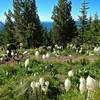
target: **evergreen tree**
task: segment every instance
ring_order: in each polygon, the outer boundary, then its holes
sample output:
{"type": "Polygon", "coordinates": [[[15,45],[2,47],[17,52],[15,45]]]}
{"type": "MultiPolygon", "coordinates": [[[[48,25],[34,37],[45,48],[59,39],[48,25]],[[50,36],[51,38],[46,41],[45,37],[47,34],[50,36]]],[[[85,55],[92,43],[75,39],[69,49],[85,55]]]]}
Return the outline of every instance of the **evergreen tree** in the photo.
{"type": "Polygon", "coordinates": [[[25,36],[26,36],[24,32],[24,27],[22,23],[25,22],[21,19],[23,18],[22,13],[22,9],[23,11],[22,6],[22,1],[20,0],[13,0],[13,16],[15,24],[15,31],[16,35],[15,36],[18,42],[22,42],[26,43],[26,42],[22,40],[26,39],[25,36]]]}
{"type": "Polygon", "coordinates": [[[85,41],[87,37],[87,42],[88,40],[89,44],[90,42],[93,47],[97,45],[95,44],[100,44],[100,21],[98,17],[98,16],[97,12],[94,16],[94,19],[90,16],[88,23],[88,27],[85,38],[85,41]]]}
{"type": "Polygon", "coordinates": [[[8,35],[5,31],[5,27],[0,33],[0,47],[1,45],[4,46],[8,43],[8,38],[7,37],[8,35]]]}
{"type": "Polygon", "coordinates": [[[85,38],[85,34],[87,30],[88,24],[87,11],[89,9],[88,4],[86,1],[87,0],[83,0],[83,2],[81,6],[82,6],[80,12],[81,12],[81,16],[79,16],[80,22],[80,27],[79,32],[80,30],[80,37],[79,35],[80,38],[80,42],[83,44],[85,40],[84,36],[85,38]]]}
{"type": "Polygon", "coordinates": [[[77,34],[76,29],[75,22],[72,18],[71,13],[71,7],[72,9],[71,5],[71,1],[67,0],[59,0],[58,3],[59,4],[55,6],[53,12],[52,18],[54,22],[53,23],[52,32],[52,36],[53,42],[59,45],[63,45],[64,46],[69,42],[71,42],[74,37],[78,35],[77,34]]]}
{"type": "Polygon", "coordinates": [[[92,23],[92,29],[91,27],[92,33],[92,40],[91,40],[93,45],[95,46],[95,45],[99,43],[100,45],[100,23],[97,12],[94,17],[94,19],[92,23]]]}
{"type": "Polygon", "coordinates": [[[7,43],[12,43],[16,41],[14,31],[15,30],[14,27],[15,25],[13,21],[12,20],[12,13],[9,9],[8,13],[5,13],[6,18],[4,28],[2,35],[2,39],[3,37],[2,41],[5,46],[7,43]]]}
{"type": "Polygon", "coordinates": [[[92,23],[92,19],[93,21],[91,14],[88,21],[88,27],[90,27],[92,23]]]}
{"type": "Polygon", "coordinates": [[[89,44],[91,44],[91,40],[93,36],[92,25],[93,19],[91,15],[90,16],[88,21],[87,30],[85,34],[85,38],[84,36],[86,42],[89,44]]]}
{"type": "Polygon", "coordinates": [[[42,41],[43,39],[42,26],[40,22],[39,17],[37,13],[37,10],[35,0],[13,0],[14,10],[14,15],[13,13],[16,25],[16,32],[17,36],[21,37],[22,38],[18,38],[27,45],[25,46],[32,47],[36,47],[40,46],[43,41],[42,41]]]}
{"type": "Polygon", "coordinates": [[[43,45],[48,46],[53,46],[53,43],[51,39],[51,32],[47,32],[46,29],[43,29],[43,34],[44,32],[43,37],[43,45]]]}
{"type": "Polygon", "coordinates": [[[8,13],[9,14],[5,13],[6,17],[5,24],[5,29],[8,34],[8,39],[9,43],[12,43],[16,41],[15,37],[14,34],[15,36],[14,31],[15,31],[14,27],[15,25],[12,19],[12,13],[9,9],[8,13]]]}

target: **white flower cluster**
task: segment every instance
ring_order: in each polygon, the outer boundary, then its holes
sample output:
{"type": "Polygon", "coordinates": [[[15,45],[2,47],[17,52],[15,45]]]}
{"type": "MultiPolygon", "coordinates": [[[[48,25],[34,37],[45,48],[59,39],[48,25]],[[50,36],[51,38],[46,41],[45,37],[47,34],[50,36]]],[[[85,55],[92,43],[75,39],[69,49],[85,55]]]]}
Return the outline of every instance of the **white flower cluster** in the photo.
{"type": "Polygon", "coordinates": [[[47,46],[47,50],[51,50],[52,46],[47,46]]]}
{"type": "Polygon", "coordinates": [[[59,56],[60,52],[61,51],[54,49],[56,48],[53,48],[53,52],[52,52],[57,58],[59,56]]]}
{"type": "Polygon", "coordinates": [[[50,54],[48,53],[44,54],[43,53],[42,58],[43,60],[48,59],[50,56],[50,54]]]}
{"type": "Polygon", "coordinates": [[[40,89],[46,94],[47,94],[49,85],[49,81],[45,81],[44,78],[40,78],[38,82],[32,81],[31,83],[31,87],[33,90],[33,94],[35,91],[35,89],[40,89]]]}
{"type": "MultiPolygon", "coordinates": [[[[44,60],[49,58],[50,56],[50,55],[47,51],[47,53],[42,55],[42,59],[44,60]]],[[[38,58],[40,54],[40,53],[37,49],[35,52],[35,57],[38,58]]]]}
{"type": "MultiPolygon", "coordinates": [[[[87,93],[88,97],[92,97],[90,96],[91,92],[95,91],[95,90],[97,86],[100,87],[100,82],[97,83],[97,81],[91,77],[89,75],[86,79],[86,81],[84,77],[80,77],[79,81],[80,79],[79,89],[81,94],[86,93],[84,92],[88,91],[88,95],[87,93]]],[[[66,79],[64,83],[64,86],[67,93],[71,87],[71,82],[70,78],[74,76],[74,74],[73,70],[70,70],[68,73],[68,77],[70,77],[66,79]]]]}
{"type": "Polygon", "coordinates": [[[96,80],[89,76],[86,78],[86,81],[84,77],[82,77],[80,78],[80,82],[79,89],[81,94],[85,93],[87,90],[88,94],[87,92],[87,98],[88,98],[90,99],[88,100],[93,99],[92,94],[92,92],[96,91],[95,90],[99,85],[96,80]]]}
{"type": "Polygon", "coordinates": [[[29,59],[26,59],[25,62],[25,68],[27,68],[29,64],[29,59]]]}
{"type": "Polygon", "coordinates": [[[35,56],[38,57],[39,55],[39,51],[35,51],[35,56]]]}
{"type": "Polygon", "coordinates": [[[91,77],[89,75],[86,80],[86,87],[88,91],[94,91],[97,85],[96,86],[97,82],[97,81],[91,77]]]}
{"type": "Polygon", "coordinates": [[[73,69],[72,71],[71,69],[68,73],[68,76],[71,77],[74,75],[73,69]]]}
{"type": "Polygon", "coordinates": [[[86,92],[86,81],[84,77],[82,77],[80,78],[80,82],[79,89],[81,94],[84,94],[82,93],[86,92]]]}
{"type": "Polygon", "coordinates": [[[73,77],[74,73],[73,70],[70,70],[68,73],[68,77],[70,77],[66,79],[64,83],[64,86],[67,93],[71,87],[71,83],[70,78],[73,77]]]}
{"type": "Polygon", "coordinates": [[[99,54],[100,54],[100,47],[95,47],[94,49],[94,53],[99,54]]]}
{"type": "Polygon", "coordinates": [[[56,43],[55,48],[55,49],[60,50],[64,47],[62,46],[58,46],[56,43]]]}
{"type": "Polygon", "coordinates": [[[68,92],[71,86],[71,82],[70,79],[67,78],[64,83],[65,88],[66,92],[68,92]]]}

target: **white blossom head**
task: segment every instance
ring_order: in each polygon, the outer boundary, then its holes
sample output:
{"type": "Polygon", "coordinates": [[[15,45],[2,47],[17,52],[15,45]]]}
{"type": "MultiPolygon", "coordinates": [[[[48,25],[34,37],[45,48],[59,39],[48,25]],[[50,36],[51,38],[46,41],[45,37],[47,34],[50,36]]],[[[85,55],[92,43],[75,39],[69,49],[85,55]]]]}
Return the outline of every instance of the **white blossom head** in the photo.
{"type": "Polygon", "coordinates": [[[43,86],[45,82],[44,78],[42,76],[39,80],[40,85],[43,86]]]}
{"type": "Polygon", "coordinates": [[[74,75],[73,69],[72,71],[71,69],[68,73],[68,76],[71,77],[74,75]]]}
{"type": "Polygon", "coordinates": [[[35,81],[32,81],[30,86],[31,86],[33,90],[35,87],[35,81]]]}
{"type": "Polygon", "coordinates": [[[80,78],[80,83],[86,84],[85,83],[85,78],[83,77],[80,78]]]}
{"type": "Polygon", "coordinates": [[[14,52],[12,50],[11,55],[14,56],[14,52]]]}
{"type": "Polygon", "coordinates": [[[46,81],[45,84],[47,86],[49,86],[49,81],[46,81]]]}
{"type": "Polygon", "coordinates": [[[7,50],[6,53],[9,54],[9,50],[7,50]]]}
{"type": "Polygon", "coordinates": [[[96,80],[89,76],[88,76],[86,80],[86,86],[88,91],[94,91],[94,90],[96,86],[96,80]]]}
{"type": "Polygon", "coordinates": [[[42,55],[42,58],[43,60],[47,58],[46,57],[45,55],[42,55]]]}
{"type": "Polygon", "coordinates": [[[40,88],[40,83],[39,82],[35,82],[35,86],[36,88],[40,88]]]}
{"type": "Polygon", "coordinates": [[[39,55],[39,51],[35,51],[35,56],[38,57],[39,55]]]}
{"type": "Polygon", "coordinates": [[[50,57],[50,54],[48,53],[45,55],[47,59],[50,57]]]}
{"type": "Polygon", "coordinates": [[[86,92],[86,83],[84,78],[82,77],[80,78],[80,82],[79,89],[81,94],[84,94],[82,93],[86,92]]]}
{"type": "Polygon", "coordinates": [[[67,78],[64,83],[64,86],[67,93],[71,87],[71,81],[67,78]]]}
{"type": "Polygon", "coordinates": [[[29,64],[29,59],[26,59],[25,62],[25,67],[26,69],[29,64]]]}

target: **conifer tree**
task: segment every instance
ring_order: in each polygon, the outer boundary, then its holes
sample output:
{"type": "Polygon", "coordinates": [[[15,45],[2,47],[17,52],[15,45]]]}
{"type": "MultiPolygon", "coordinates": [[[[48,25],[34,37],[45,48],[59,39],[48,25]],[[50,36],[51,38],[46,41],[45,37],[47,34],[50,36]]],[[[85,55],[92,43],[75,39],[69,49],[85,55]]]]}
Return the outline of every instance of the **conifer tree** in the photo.
{"type": "Polygon", "coordinates": [[[90,16],[88,21],[87,30],[85,33],[85,37],[83,38],[85,38],[85,42],[88,42],[86,43],[91,44],[91,40],[93,36],[92,25],[93,19],[91,15],[90,16]]]}
{"type": "Polygon", "coordinates": [[[79,35],[80,39],[80,42],[83,44],[85,40],[84,36],[85,38],[85,34],[87,30],[88,24],[87,11],[89,9],[88,4],[86,1],[87,0],[83,0],[83,3],[81,5],[81,10],[80,11],[81,15],[79,16],[80,24],[80,37],[79,35]]]}
{"type": "Polygon", "coordinates": [[[7,36],[8,39],[9,44],[10,43],[14,43],[16,41],[15,36],[15,31],[14,26],[15,26],[13,21],[12,18],[12,13],[9,9],[8,13],[9,14],[5,13],[6,17],[5,24],[5,29],[8,35],[8,38],[7,36]]]}
{"type": "MultiPolygon", "coordinates": [[[[22,10],[23,10],[22,7],[22,1],[20,0],[13,0],[13,16],[15,24],[15,31],[16,35],[15,36],[18,42],[23,42],[23,39],[27,39],[25,37],[24,29],[24,26],[22,24],[23,22],[22,17],[23,19],[22,10]]],[[[26,43],[25,40],[24,43],[26,43]]]]}
{"type": "Polygon", "coordinates": [[[13,15],[15,20],[16,26],[16,34],[19,38],[19,40],[20,40],[26,44],[26,46],[31,47],[37,47],[41,45],[43,38],[42,27],[40,22],[39,17],[37,13],[36,3],[35,0],[13,0],[14,13],[13,15]]]}
{"type": "Polygon", "coordinates": [[[71,5],[71,1],[67,0],[59,0],[57,5],[55,6],[54,7],[52,18],[54,22],[53,21],[52,34],[52,38],[53,42],[59,45],[61,45],[65,46],[68,42],[71,42],[74,37],[77,36],[76,28],[75,23],[76,22],[72,19],[71,12],[71,7],[72,9],[71,5]]]}
{"type": "Polygon", "coordinates": [[[97,12],[94,16],[94,19],[92,23],[92,29],[91,27],[92,33],[92,43],[95,47],[97,45],[95,44],[100,44],[100,23],[97,12]]]}
{"type": "Polygon", "coordinates": [[[4,28],[2,32],[2,35],[1,38],[2,36],[1,41],[4,46],[5,45],[8,43],[14,43],[16,41],[15,37],[14,26],[15,26],[13,21],[12,18],[12,13],[10,9],[7,14],[5,11],[5,16],[6,16],[4,28]]]}
{"type": "Polygon", "coordinates": [[[86,37],[88,39],[87,42],[91,43],[91,44],[93,47],[97,45],[95,44],[100,44],[100,21],[98,17],[98,16],[97,12],[94,16],[94,18],[90,16],[89,20],[88,21],[88,25],[87,29],[88,27],[85,38],[86,41],[86,37]]]}

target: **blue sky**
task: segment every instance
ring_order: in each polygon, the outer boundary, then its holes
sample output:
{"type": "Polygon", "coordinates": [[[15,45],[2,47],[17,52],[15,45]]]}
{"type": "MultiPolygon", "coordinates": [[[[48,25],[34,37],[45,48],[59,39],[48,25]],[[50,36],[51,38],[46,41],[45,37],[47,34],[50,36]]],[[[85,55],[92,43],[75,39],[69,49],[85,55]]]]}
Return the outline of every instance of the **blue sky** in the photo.
{"type": "MultiPolygon", "coordinates": [[[[58,1],[59,0],[36,0],[36,3],[39,16],[41,21],[51,21],[51,17],[54,5],[56,5],[58,1]]],[[[12,10],[13,9],[12,5],[12,1],[14,0],[1,0],[0,3],[0,21],[4,22],[5,19],[4,12],[7,12],[9,8],[10,9],[12,10]]],[[[88,11],[88,15],[92,14],[90,15],[92,15],[97,12],[100,17],[100,0],[86,0],[90,3],[89,4],[90,9],[88,11]]],[[[74,19],[78,19],[78,15],[80,14],[79,11],[81,6],[81,2],[84,0],[70,0],[72,1],[72,5],[73,9],[72,7],[72,12],[71,12],[74,19]]]]}

